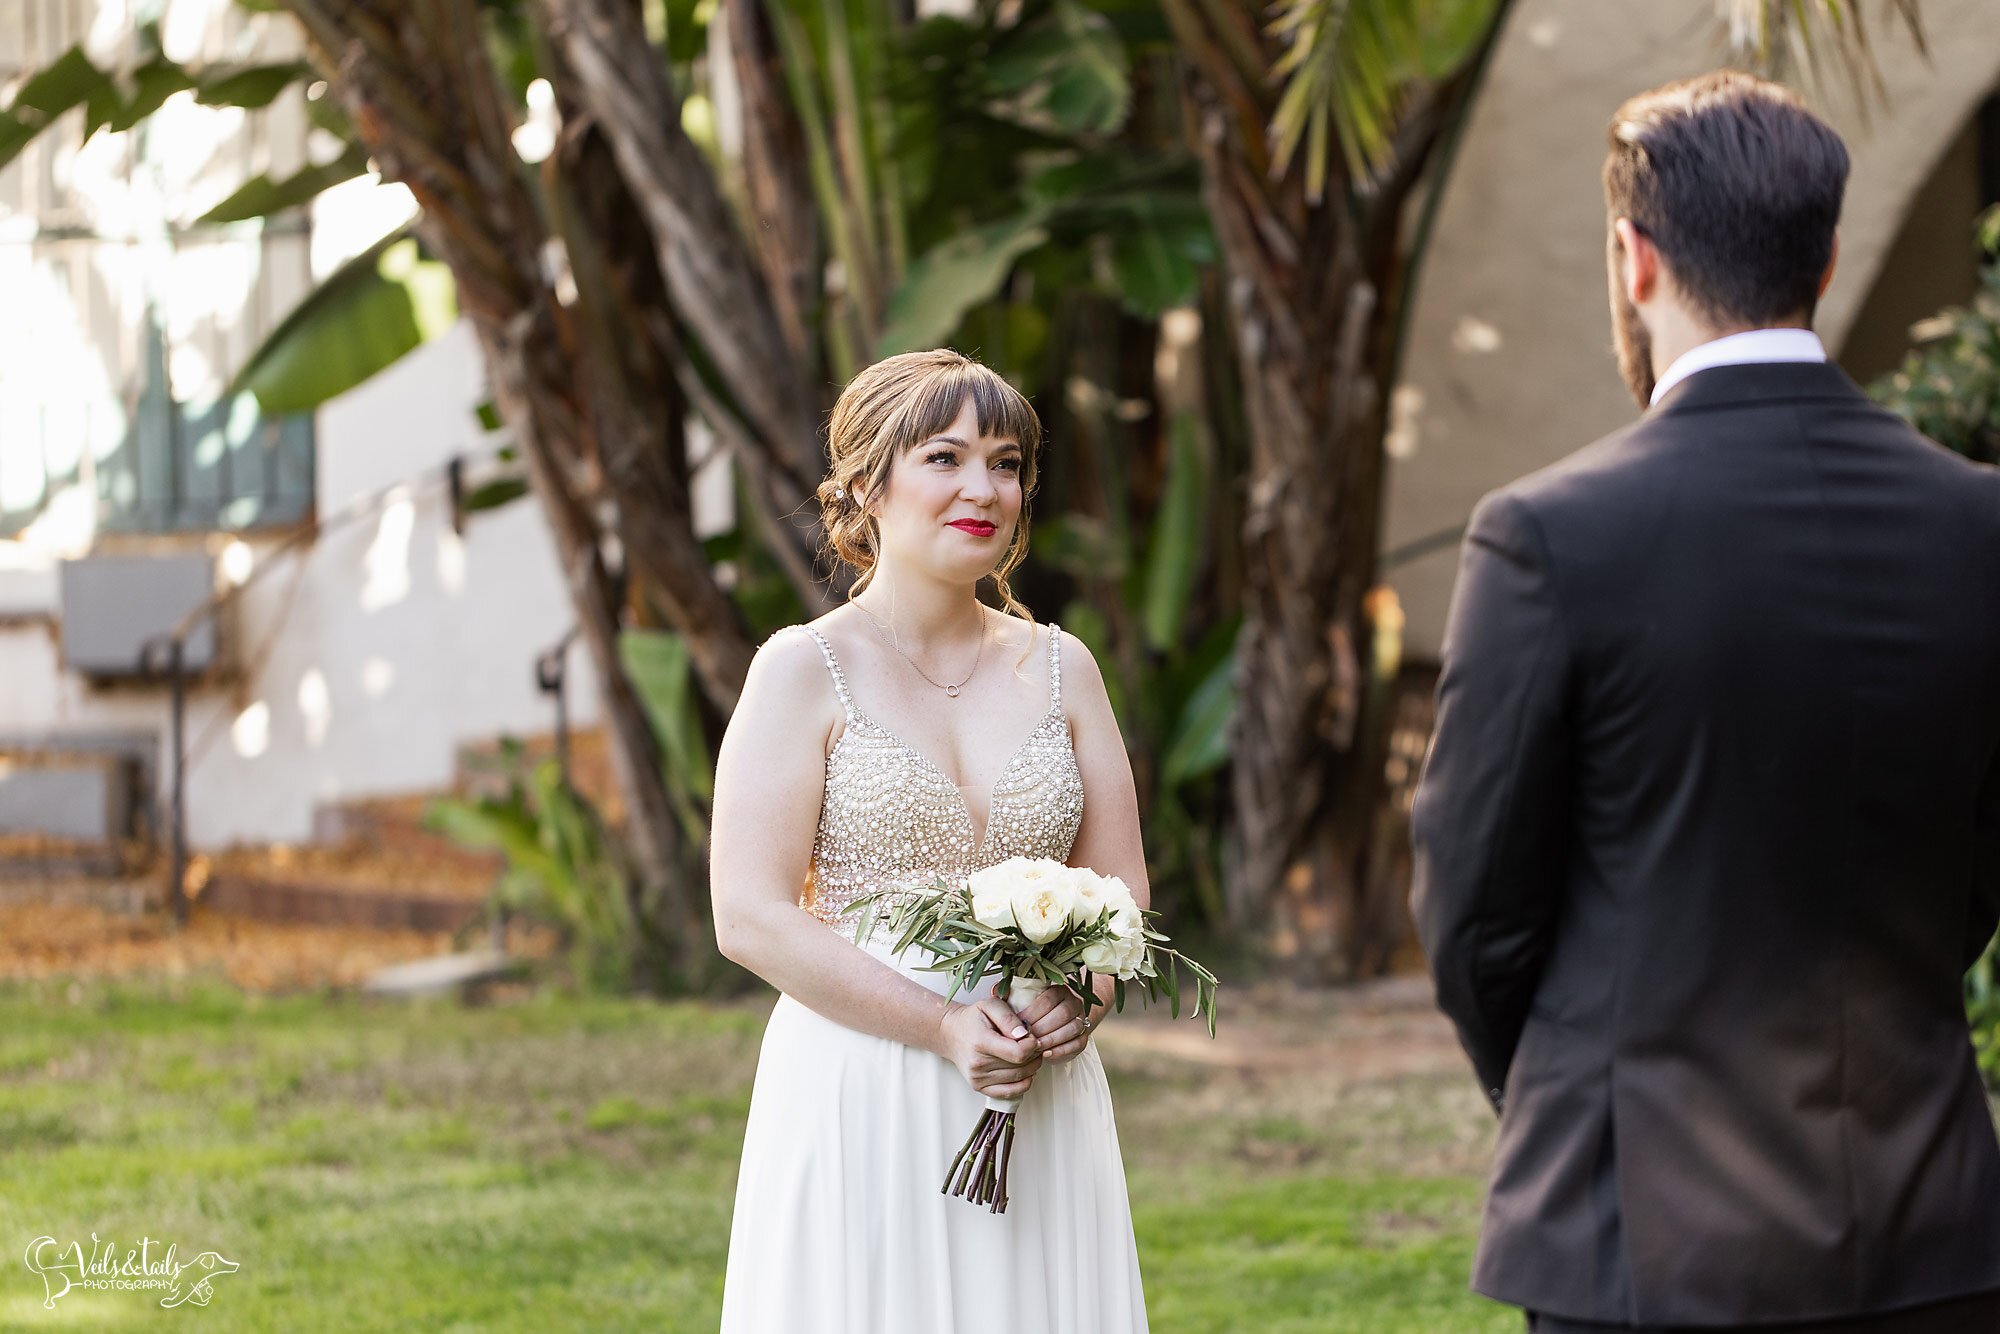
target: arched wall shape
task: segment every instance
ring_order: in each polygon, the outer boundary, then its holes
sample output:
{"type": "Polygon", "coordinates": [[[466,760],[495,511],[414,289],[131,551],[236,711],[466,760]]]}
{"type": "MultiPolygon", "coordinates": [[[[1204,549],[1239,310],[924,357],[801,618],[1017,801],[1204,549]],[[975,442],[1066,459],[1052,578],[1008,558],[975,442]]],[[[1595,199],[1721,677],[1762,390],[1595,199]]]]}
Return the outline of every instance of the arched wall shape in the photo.
{"type": "MultiPolygon", "coordinates": [[[[1602,0],[1519,0],[1502,42],[1448,188],[1416,301],[1395,452],[1390,462],[1384,547],[1392,550],[1461,525],[1482,494],[1573,452],[1637,416],[1612,356],[1604,256],[1605,218],[1600,176],[1610,115],[1630,94],[1722,65],[1726,56],[1707,0],[1607,3],[1602,0]]],[[[1817,327],[1835,354],[1867,297],[1911,204],[1977,105],[2000,81],[2000,34],[1992,0],[1925,0],[1922,8],[1932,57],[1927,64],[1904,31],[1884,28],[1872,4],[1869,17],[1889,102],[1863,118],[1842,86],[1808,90],[1813,102],[1845,136],[1853,159],[1836,278],[1818,312],[1817,327]]],[[[1386,573],[1405,605],[1405,652],[1414,659],[1436,656],[1457,565],[1457,549],[1449,544],[1386,573]]]]}

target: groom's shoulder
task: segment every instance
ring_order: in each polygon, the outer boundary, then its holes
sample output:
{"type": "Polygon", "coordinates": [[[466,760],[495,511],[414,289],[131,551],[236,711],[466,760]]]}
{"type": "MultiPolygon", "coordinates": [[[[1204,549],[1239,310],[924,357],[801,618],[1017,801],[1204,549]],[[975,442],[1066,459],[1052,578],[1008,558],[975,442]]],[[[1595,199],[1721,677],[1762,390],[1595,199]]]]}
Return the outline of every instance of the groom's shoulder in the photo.
{"type": "Polygon", "coordinates": [[[1525,523],[1540,528],[1552,524],[1560,525],[1572,516],[1601,515],[1626,503],[1642,503],[1657,483],[1652,474],[1657,465],[1647,421],[1643,419],[1603,437],[1561,459],[1489,492],[1475,508],[1470,528],[1474,531],[1516,528],[1525,523]]]}

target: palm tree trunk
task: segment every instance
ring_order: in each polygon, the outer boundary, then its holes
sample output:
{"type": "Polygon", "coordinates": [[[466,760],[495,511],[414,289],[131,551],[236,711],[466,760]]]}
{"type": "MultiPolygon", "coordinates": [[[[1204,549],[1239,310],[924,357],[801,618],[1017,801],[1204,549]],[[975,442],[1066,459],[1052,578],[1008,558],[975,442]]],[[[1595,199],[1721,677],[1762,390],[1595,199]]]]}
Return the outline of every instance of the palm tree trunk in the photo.
{"type": "Polygon", "coordinates": [[[531,481],[555,542],[606,714],[613,765],[628,804],[628,833],[639,867],[643,903],[672,952],[659,983],[700,987],[715,970],[715,945],[682,869],[681,838],[661,772],[657,741],[618,658],[618,612],[594,510],[604,491],[608,463],[658,471],[631,422],[644,412],[614,413],[577,383],[579,331],[543,276],[542,258],[550,237],[511,147],[511,114],[499,91],[475,0],[285,0],[307,29],[316,60],[386,178],[406,182],[424,208],[418,224],[427,244],[451,266],[464,310],[480,341],[497,403],[529,465],[531,481]],[[609,455],[597,427],[613,419],[609,455]]]}
{"type": "Polygon", "coordinates": [[[1411,90],[1385,167],[1364,190],[1349,180],[1335,148],[1324,199],[1309,199],[1300,164],[1274,178],[1266,145],[1277,90],[1268,75],[1280,52],[1249,10],[1223,0],[1166,0],[1168,16],[1184,59],[1184,102],[1190,135],[1204,158],[1204,193],[1229,280],[1227,306],[1250,445],[1242,540],[1245,625],[1239,645],[1232,774],[1237,823],[1225,900],[1232,923],[1314,981],[1350,977],[1392,953],[1377,936],[1398,919],[1372,902],[1369,846],[1382,787],[1384,729],[1368,713],[1389,695],[1375,680],[1367,604],[1380,532],[1384,432],[1410,259],[1403,223],[1444,129],[1468,100],[1475,81],[1466,71],[1432,88],[1411,90]]]}

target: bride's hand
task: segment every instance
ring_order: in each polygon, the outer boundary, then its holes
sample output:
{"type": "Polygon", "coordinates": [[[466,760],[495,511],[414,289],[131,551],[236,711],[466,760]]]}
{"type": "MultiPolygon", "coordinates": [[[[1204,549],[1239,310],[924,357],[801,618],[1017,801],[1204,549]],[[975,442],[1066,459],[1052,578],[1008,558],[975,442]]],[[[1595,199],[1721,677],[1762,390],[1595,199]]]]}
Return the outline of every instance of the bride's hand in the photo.
{"type": "Polygon", "coordinates": [[[990,997],[973,1004],[955,1004],[940,1022],[943,1050],[976,1092],[1004,1100],[1025,1095],[1044,1058],[1033,1033],[1004,1001],[990,997]]]}
{"type": "Polygon", "coordinates": [[[1086,1001],[1073,988],[1061,985],[1050,987],[1026,1005],[1020,1013],[1021,1020],[1030,1026],[1032,1038],[1039,1043],[1043,1060],[1053,1064],[1066,1062],[1082,1052],[1087,1044],[1090,1025],[1086,1025],[1086,1001]]]}

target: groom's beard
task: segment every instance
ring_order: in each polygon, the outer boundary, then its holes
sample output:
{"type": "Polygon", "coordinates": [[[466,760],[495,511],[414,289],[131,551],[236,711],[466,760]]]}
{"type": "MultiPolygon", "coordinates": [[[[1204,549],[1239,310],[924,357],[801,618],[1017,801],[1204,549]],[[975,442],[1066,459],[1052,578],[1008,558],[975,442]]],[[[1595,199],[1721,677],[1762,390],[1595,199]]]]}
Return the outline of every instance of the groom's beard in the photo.
{"type": "Polygon", "coordinates": [[[1653,366],[1651,337],[1636,308],[1614,276],[1611,295],[1614,340],[1621,374],[1642,411],[1650,407],[1652,394],[1657,382],[1653,366]]]}

